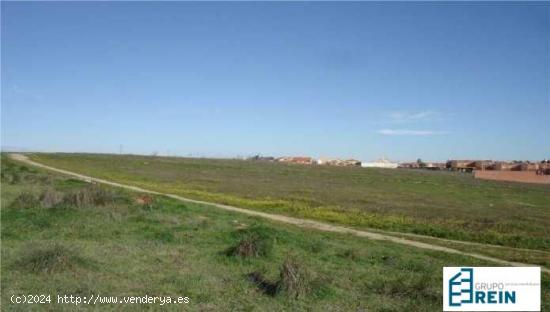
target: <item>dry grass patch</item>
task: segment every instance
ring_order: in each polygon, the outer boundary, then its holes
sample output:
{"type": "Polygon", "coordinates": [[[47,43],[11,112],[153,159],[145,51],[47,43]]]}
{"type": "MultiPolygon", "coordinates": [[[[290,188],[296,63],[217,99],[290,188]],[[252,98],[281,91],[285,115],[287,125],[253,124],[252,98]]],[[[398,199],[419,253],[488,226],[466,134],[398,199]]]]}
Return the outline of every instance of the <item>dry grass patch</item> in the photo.
{"type": "Polygon", "coordinates": [[[261,257],[269,255],[272,251],[273,247],[273,242],[275,238],[275,234],[271,229],[261,226],[253,226],[253,227],[237,230],[234,235],[237,241],[236,245],[228,249],[226,253],[233,256],[239,256],[244,258],[255,257],[261,257]]]}
{"type": "Polygon", "coordinates": [[[44,273],[61,272],[69,270],[73,270],[79,267],[84,266],[88,263],[74,248],[68,247],[59,243],[42,243],[32,242],[23,247],[17,260],[14,264],[14,267],[22,271],[38,273],[44,273]]]}
{"type": "Polygon", "coordinates": [[[64,205],[80,208],[91,206],[103,206],[115,203],[117,197],[115,192],[95,185],[72,191],[68,193],[64,196],[63,203],[64,205]]]}
{"type": "Polygon", "coordinates": [[[248,279],[257,286],[259,290],[268,295],[273,296],[280,294],[284,294],[288,297],[294,299],[304,298],[311,290],[310,282],[311,278],[309,270],[293,256],[287,256],[283,262],[279,270],[279,280],[275,281],[271,281],[263,276],[265,275],[258,271],[253,272],[247,275],[248,279]]]}
{"type": "Polygon", "coordinates": [[[305,266],[301,263],[293,256],[288,256],[284,261],[280,268],[280,280],[278,284],[279,290],[285,292],[289,297],[296,298],[300,298],[305,296],[310,290],[310,276],[309,272],[305,266]]]}

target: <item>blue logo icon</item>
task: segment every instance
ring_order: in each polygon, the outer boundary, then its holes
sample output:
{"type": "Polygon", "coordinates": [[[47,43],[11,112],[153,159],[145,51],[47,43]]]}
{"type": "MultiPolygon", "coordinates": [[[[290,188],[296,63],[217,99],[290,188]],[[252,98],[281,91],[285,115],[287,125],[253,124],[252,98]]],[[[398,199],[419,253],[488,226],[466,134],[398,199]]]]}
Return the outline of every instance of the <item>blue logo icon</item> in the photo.
{"type": "Polygon", "coordinates": [[[464,303],[473,303],[474,296],[473,269],[471,268],[462,268],[459,272],[451,278],[449,280],[449,306],[455,307],[459,307],[464,303]]]}

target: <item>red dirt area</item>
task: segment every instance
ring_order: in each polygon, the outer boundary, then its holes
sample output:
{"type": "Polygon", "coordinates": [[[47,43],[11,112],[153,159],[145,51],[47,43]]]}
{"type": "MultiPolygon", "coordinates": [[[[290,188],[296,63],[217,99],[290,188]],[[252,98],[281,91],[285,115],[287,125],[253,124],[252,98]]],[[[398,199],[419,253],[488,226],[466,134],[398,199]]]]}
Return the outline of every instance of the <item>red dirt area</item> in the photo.
{"type": "Polygon", "coordinates": [[[550,175],[539,175],[534,171],[494,171],[486,170],[482,171],[476,170],[474,173],[474,178],[480,179],[506,181],[520,182],[527,183],[531,183],[550,184],[550,175]]]}
{"type": "Polygon", "coordinates": [[[148,205],[152,203],[153,199],[151,196],[147,195],[143,195],[136,198],[136,203],[142,205],[148,205]]]}

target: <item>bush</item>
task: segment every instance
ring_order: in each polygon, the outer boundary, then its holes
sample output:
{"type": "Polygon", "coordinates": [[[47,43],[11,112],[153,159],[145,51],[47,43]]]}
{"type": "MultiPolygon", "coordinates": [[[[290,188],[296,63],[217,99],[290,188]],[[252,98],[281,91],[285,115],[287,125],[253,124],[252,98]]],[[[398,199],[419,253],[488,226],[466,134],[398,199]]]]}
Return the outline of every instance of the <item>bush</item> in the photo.
{"type": "Polygon", "coordinates": [[[22,209],[39,207],[40,205],[40,201],[38,197],[34,194],[30,193],[21,193],[10,205],[11,208],[15,208],[22,209]]]}
{"type": "Polygon", "coordinates": [[[89,187],[84,188],[72,191],[66,194],[63,199],[63,204],[67,206],[73,207],[80,208],[91,206],[103,206],[114,203],[116,199],[116,194],[112,191],[94,185],[89,187]]]}
{"type": "Polygon", "coordinates": [[[63,193],[55,191],[56,190],[51,189],[44,191],[40,196],[40,206],[43,208],[51,208],[56,206],[63,202],[64,198],[64,197],[63,193]]]}
{"type": "Polygon", "coordinates": [[[249,237],[241,240],[238,245],[234,247],[233,251],[233,255],[244,257],[257,257],[262,256],[264,252],[261,247],[261,242],[255,238],[249,237]]]}
{"type": "Polygon", "coordinates": [[[14,163],[10,160],[6,158],[2,157],[1,174],[0,174],[2,182],[12,184],[19,184],[23,182],[26,182],[34,184],[46,184],[51,182],[49,175],[41,174],[36,171],[25,166],[20,166],[14,163]]]}
{"type": "Polygon", "coordinates": [[[43,273],[60,272],[73,269],[79,266],[86,264],[86,262],[74,249],[68,248],[58,243],[48,243],[44,244],[32,243],[24,247],[20,254],[19,258],[13,265],[18,269],[27,272],[43,273]]]}
{"type": "Polygon", "coordinates": [[[254,227],[238,230],[234,235],[238,241],[236,245],[228,250],[226,254],[230,255],[244,257],[260,257],[269,255],[273,248],[273,243],[275,236],[271,229],[261,226],[254,226],[254,227]]]}
{"type": "Polygon", "coordinates": [[[293,257],[290,256],[285,259],[280,269],[280,280],[278,284],[278,289],[286,293],[289,297],[296,298],[302,297],[306,295],[310,290],[309,279],[309,273],[306,268],[306,267],[301,264],[293,257]]]}

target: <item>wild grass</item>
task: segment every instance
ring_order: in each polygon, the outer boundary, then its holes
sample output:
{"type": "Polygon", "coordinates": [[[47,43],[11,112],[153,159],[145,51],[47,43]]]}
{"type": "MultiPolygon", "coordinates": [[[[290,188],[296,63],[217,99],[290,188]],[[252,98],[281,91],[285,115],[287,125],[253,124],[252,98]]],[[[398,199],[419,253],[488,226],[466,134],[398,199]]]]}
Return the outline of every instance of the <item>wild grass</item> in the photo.
{"type": "Polygon", "coordinates": [[[29,208],[33,207],[37,207],[41,205],[40,202],[39,197],[32,193],[28,192],[21,194],[10,203],[10,207],[16,209],[29,208]]]}
{"type": "Polygon", "coordinates": [[[198,199],[264,211],[318,220],[362,228],[373,228],[445,238],[523,248],[550,250],[550,238],[548,230],[550,226],[550,188],[546,186],[476,180],[469,174],[364,168],[347,168],[320,166],[306,166],[232,160],[81,154],[36,154],[31,157],[43,163],[70,170],[158,191],[172,193],[198,199]]]}
{"type": "Polygon", "coordinates": [[[306,267],[294,256],[287,256],[280,268],[280,280],[278,284],[278,289],[283,292],[288,296],[292,298],[300,298],[305,296],[309,293],[310,289],[310,278],[309,273],[306,267]]]}
{"type": "Polygon", "coordinates": [[[47,273],[60,272],[72,270],[89,264],[87,260],[80,256],[79,254],[75,249],[56,242],[50,242],[34,242],[25,244],[13,265],[13,268],[26,273],[30,272],[41,273],[47,273]]]}
{"type": "Polygon", "coordinates": [[[303,298],[309,294],[311,290],[311,278],[307,269],[295,256],[289,255],[284,260],[279,270],[279,280],[275,281],[270,281],[262,272],[258,271],[253,272],[247,275],[248,279],[262,292],[270,296],[283,296],[290,299],[298,299],[303,298]]]}
{"type": "Polygon", "coordinates": [[[117,198],[116,193],[108,189],[94,185],[83,188],[74,190],[64,195],[62,202],[65,205],[78,208],[93,206],[103,206],[116,203],[117,198]]]}
{"type": "Polygon", "coordinates": [[[115,193],[102,187],[94,186],[87,186],[82,188],[72,190],[65,192],[58,191],[52,188],[48,188],[39,194],[28,192],[20,194],[10,205],[13,208],[29,208],[36,207],[47,208],[62,207],[83,208],[97,206],[104,206],[115,203],[118,199],[115,193]]]}
{"type": "MultiPolygon", "coordinates": [[[[185,309],[200,311],[242,310],[247,311],[359,311],[432,311],[442,309],[442,266],[489,266],[494,264],[472,258],[418,249],[385,242],[378,242],[343,234],[324,233],[219,210],[208,206],[182,203],[168,198],[154,196],[154,209],[145,209],[136,200],[143,195],[110,188],[106,189],[114,200],[89,201],[84,207],[59,205],[45,210],[38,201],[22,207],[12,204],[20,194],[33,193],[39,201],[41,192],[52,189],[65,195],[82,191],[90,186],[38,170],[35,174],[48,175],[48,183],[35,182],[31,179],[12,184],[1,183],[1,291],[3,312],[22,308],[10,303],[10,296],[15,293],[79,294],[86,297],[92,294],[190,296],[189,306],[133,306],[129,309],[173,311],[185,309]],[[246,257],[228,255],[220,252],[236,246],[246,237],[268,241],[271,246],[262,257],[246,257]]],[[[550,277],[542,275],[542,310],[550,309],[550,277]]],[[[51,305],[50,310],[75,310],[74,306],[51,305]]],[[[103,305],[100,310],[119,311],[121,306],[103,305]]],[[[2,159],[2,166],[11,160],[2,159]]]]}
{"type": "Polygon", "coordinates": [[[261,226],[252,226],[254,227],[237,230],[234,235],[237,241],[237,243],[226,251],[227,254],[235,256],[245,257],[261,257],[268,256],[272,251],[273,247],[274,235],[273,231],[268,228],[261,226]]]}

